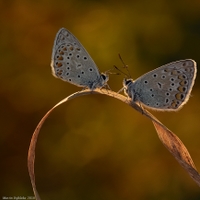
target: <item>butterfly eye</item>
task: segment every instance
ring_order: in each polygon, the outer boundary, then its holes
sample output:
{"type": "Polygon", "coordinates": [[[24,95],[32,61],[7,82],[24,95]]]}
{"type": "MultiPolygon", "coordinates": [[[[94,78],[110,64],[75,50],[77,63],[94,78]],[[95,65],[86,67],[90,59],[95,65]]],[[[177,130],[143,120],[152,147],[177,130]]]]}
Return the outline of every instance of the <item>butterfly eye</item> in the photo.
{"type": "Polygon", "coordinates": [[[102,79],[105,80],[107,79],[107,76],[105,74],[101,74],[102,79]]]}
{"type": "Polygon", "coordinates": [[[132,83],[132,79],[124,79],[124,83],[126,87],[127,86],[131,83],[132,83]]]}

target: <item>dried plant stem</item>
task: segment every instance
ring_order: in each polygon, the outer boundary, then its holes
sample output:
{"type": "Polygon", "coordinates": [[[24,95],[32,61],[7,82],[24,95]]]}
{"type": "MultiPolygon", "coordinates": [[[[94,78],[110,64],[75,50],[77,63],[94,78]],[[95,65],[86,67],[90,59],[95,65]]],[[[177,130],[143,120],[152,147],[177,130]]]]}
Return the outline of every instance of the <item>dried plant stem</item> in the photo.
{"type": "Polygon", "coordinates": [[[36,188],[35,179],[34,169],[35,155],[35,150],[38,137],[41,128],[43,124],[47,118],[55,108],[64,103],[75,98],[85,95],[94,94],[103,94],[117,99],[127,104],[139,112],[143,115],[151,119],[155,127],[159,138],[164,145],[180,164],[189,174],[194,181],[200,186],[200,176],[188,151],[184,145],[178,137],[166,127],[156,118],[150,113],[142,108],[142,107],[135,103],[130,101],[128,98],[113,91],[105,89],[96,89],[95,91],[87,90],[83,90],[75,93],[69,96],[58,103],[46,113],[37,126],[33,134],[30,144],[28,154],[28,169],[34,193],[37,200],[40,200],[40,198],[36,188]]]}

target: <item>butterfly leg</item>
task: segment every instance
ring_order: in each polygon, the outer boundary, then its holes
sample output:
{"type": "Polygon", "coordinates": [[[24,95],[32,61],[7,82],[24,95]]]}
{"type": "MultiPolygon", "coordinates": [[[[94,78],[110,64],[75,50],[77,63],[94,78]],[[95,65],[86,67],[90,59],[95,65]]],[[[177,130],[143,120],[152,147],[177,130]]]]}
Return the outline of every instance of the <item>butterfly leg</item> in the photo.
{"type": "Polygon", "coordinates": [[[143,115],[145,111],[145,109],[139,101],[138,104],[141,109],[141,114],[143,115]]]}
{"type": "Polygon", "coordinates": [[[117,92],[118,94],[122,92],[124,89],[124,87],[122,88],[117,92]]]}

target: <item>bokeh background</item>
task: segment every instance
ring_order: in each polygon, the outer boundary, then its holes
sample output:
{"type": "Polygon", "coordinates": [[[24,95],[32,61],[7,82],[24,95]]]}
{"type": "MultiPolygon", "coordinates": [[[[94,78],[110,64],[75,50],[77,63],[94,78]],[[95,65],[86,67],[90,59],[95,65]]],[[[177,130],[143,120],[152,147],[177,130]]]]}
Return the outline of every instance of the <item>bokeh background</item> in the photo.
{"type": "MultiPolygon", "coordinates": [[[[130,73],[134,79],[147,72],[164,64],[181,59],[191,58],[200,64],[200,0],[158,0],[150,1],[146,0],[122,1],[110,0],[106,1],[74,0],[43,0],[39,1],[13,0],[0,0],[0,60],[1,64],[0,91],[1,110],[0,121],[0,145],[1,167],[0,195],[9,197],[20,196],[34,196],[27,169],[27,154],[32,134],[36,126],[45,113],[54,105],[63,98],[81,89],[55,78],[51,75],[50,62],[53,43],[57,31],[62,27],[69,29],[80,41],[90,54],[102,72],[112,69],[113,65],[123,66],[118,57],[118,52],[129,66],[130,73]]],[[[50,116],[41,130],[36,149],[36,159],[35,168],[37,189],[42,199],[95,200],[130,200],[134,199],[163,200],[188,199],[193,200],[200,199],[200,192],[199,188],[160,142],[152,123],[142,115],[121,102],[103,95],[91,95],[75,99],[57,108],[50,116]]],[[[190,99],[180,112],[151,112],[171,130],[178,135],[188,149],[198,169],[200,169],[200,133],[199,129],[200,115],[200,79],[198,75],[190,99]]],[[[109,85],[114,91],[118,91],[122,86],[123,75],[111,75],[109,85]]]]}

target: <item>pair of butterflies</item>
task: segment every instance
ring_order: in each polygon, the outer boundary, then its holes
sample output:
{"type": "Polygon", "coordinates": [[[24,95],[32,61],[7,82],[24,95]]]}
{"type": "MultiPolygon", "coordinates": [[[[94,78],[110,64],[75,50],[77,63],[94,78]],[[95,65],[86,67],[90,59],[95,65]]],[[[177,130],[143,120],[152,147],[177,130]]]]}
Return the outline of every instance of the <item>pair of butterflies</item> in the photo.
{"type": "MultiPolygon", "coordinates": [[[[196,62],[190,59],[185,59],[167,64],[145,74],[134,81],[131,79],[123,79],[123,88],[125,93],[132,101],[137,102],[150,109],[165,111],[175,111],[181,108],[188,101],[196,76],[196,62]]],[[[100,73],[96,65],[93,60],[85,49],[74,35],[64,28],[61,28],[58,32],[55,39],[53,49],[51,62],[52,72],[54,76],[68,82],[80,87],[88,88],[92,90],[106,86],[109,78],[107,74],[100,73]]]]}

